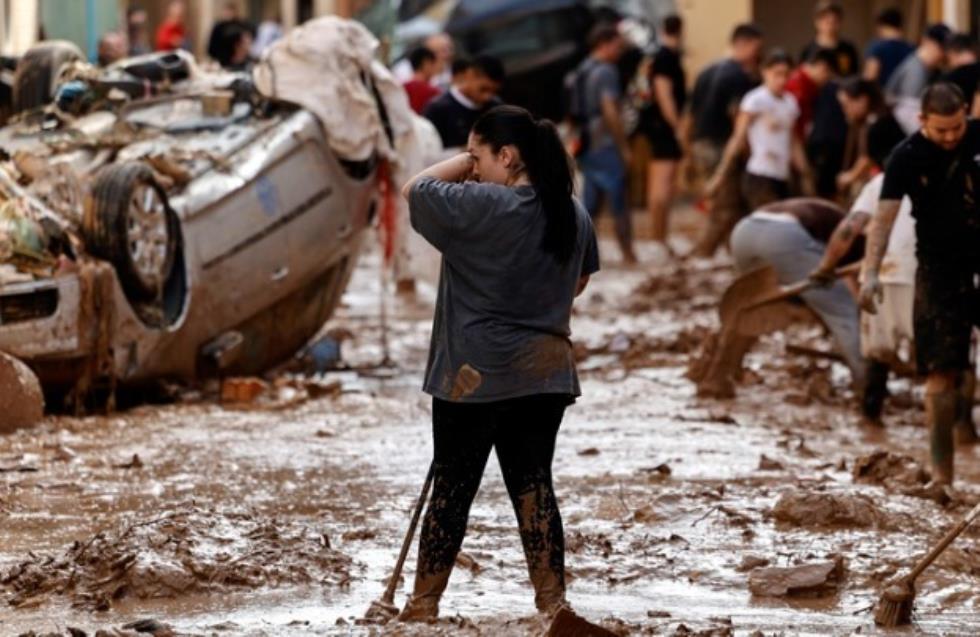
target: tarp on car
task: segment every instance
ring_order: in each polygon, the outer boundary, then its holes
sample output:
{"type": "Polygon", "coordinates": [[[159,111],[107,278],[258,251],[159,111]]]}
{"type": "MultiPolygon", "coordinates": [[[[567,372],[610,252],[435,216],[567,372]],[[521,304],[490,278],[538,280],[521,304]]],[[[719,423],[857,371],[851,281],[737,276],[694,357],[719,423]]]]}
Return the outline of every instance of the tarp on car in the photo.
{"type": "Polygon", "coordinates": [[[372,84],[382,98],[397,148],[400,138],[414,135],[413,114],[404,91],[391,74],[376,58],[379,42],[364,26],[357,22],[332,16],[324,16],[304,23],[268,48],[254,69],[253,76],[257,89],[265,96],[298,104],[316,115],[325,129],[331,149],[344,160],[367,161],[375,152],[397,163],[399,157],[385,133],[385,125],[373,94],[372,84]]]}

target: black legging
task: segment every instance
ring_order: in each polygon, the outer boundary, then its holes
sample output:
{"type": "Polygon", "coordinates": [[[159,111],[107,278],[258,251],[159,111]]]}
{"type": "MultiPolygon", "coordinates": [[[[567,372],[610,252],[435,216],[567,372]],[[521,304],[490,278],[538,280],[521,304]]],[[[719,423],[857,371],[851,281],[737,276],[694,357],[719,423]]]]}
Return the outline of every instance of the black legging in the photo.
{"type": "Polygon", "coordinates": [[[433,493],[422,526],[414,599],[418,603],[437,603],[447,583],[465,534],[470,507],[479,487],[491,448],[495,448],[505,483],[515,511],[537,607],[545,611],[564,600],[564,542],[562,522],[553,489],[551,467],[557,434],[569,397],[561,395],[539,395],[490,403],[454,403],[438,399],[433,400],[434,471],[433,493]]]}

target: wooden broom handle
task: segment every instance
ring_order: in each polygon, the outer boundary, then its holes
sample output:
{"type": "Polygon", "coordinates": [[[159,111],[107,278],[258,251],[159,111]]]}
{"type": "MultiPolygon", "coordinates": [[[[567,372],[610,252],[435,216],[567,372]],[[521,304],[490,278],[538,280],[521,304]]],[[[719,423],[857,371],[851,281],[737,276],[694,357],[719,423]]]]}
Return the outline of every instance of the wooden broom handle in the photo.
{"type": "Polygon", "coordinates": [[[980,516],[980,503],[978,503],[958,524],[948,531],[929,553],[919,560],[910,573],[905,579],[909,582],[913,582],[966,528],[980,516]]]}

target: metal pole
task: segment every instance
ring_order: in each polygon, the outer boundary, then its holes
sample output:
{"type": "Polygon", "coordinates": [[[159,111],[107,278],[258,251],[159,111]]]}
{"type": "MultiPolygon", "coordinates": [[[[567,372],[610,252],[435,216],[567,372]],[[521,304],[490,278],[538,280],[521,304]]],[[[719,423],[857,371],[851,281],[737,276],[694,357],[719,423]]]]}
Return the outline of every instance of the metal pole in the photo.
{"type": "Polygon", "coordinates": [[[88,58],[91,62],[96,62],[98,55],[98,47],[99,35],[97,32],[96,7],[96,0],[85,0],[86,43],[87,54],[88,58]]]}

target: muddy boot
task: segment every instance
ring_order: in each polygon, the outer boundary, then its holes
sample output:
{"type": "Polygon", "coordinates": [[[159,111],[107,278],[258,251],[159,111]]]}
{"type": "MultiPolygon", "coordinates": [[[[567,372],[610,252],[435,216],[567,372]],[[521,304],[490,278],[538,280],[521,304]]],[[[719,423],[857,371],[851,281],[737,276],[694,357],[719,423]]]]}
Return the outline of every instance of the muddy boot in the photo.
{"type": "Polygon", "coordinates": [[[956,444],[973,445],[980,442],[980,435],[978,435],[973,417],[974,395],[976,383],[976,377],[972,371],[964,373],[958,390],[957,413],[954,431],[956,444]]]}
{"type": "Polygon", "coordinates": [[[546,613],[553,612],[567,604],[565,597],[564,564],[564,548],[563,529],[552,491],[544,486],[518,496],[517,505],[519,512],[519,529],[528,569],[529,577],[535,592],[535,606],[541,612],[546,613]]]}
{"type": "Polygon", "coordinates": [[[881,419],[885,399],[888,395],[887,384],[890,369],[888,364],[874,360],[869,360],[866,379],[862,394],[861,409],[863,424],[879,427],[883,426],[881,419]]]}
{"type": "Polygon", "coordinates": [[[447,586],[451,570],[433,575],[425,575],[417,574],[413,593],[408,600],[405,607],[398,617],[398,621],[411,622],[423,622],[436,619],[438,615],[440,599],[447,586]]]}
{"type": "Polygon", "coordinates": [[[940,484],[952,484],[954,475],[954,455],[953,432],[957,414],[958,393],[953,391],[925,395],[926,412],[930,435],[930,454],[932,467],[933,481],[940,484]]]}

